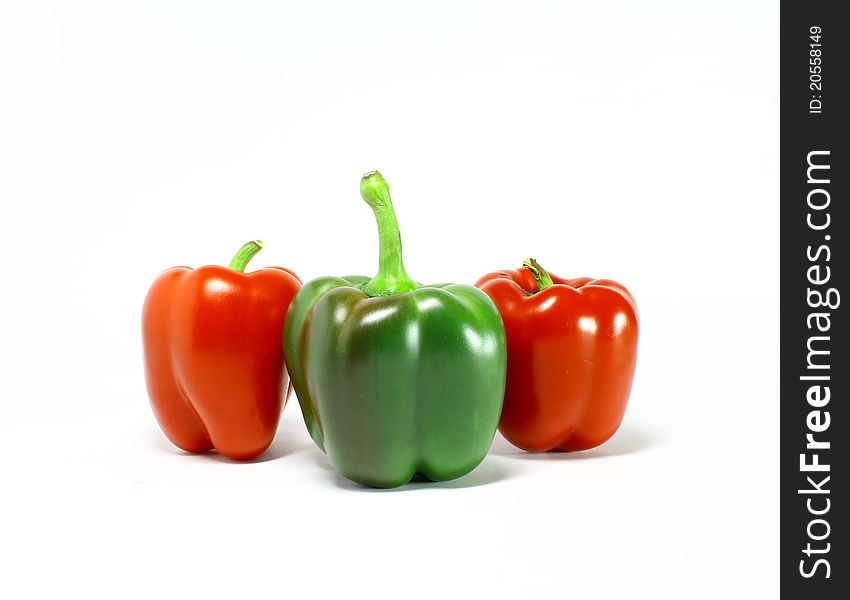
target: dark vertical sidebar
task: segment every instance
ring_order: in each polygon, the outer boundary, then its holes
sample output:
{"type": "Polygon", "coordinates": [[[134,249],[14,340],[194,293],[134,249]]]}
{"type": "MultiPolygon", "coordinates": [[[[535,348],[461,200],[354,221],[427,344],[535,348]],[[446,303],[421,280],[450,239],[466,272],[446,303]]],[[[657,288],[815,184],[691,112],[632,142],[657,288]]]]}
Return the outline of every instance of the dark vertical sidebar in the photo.
{"type": "Polygon", "coordinates": [[[800,0],[781,2],[781,171],[780,209],[781,213],[781,398],[781,491],[781,589],[784,597],[820,599],[849,598],[850,562],[847,507],[850,474],[848,470],[850,379],[848,312],[850,308],[847,249],[850,236],[847,205],[850,200],[850,132],[846,123],[850,104],[847,81],[850,76],[850,20],[844,18],[840,2],[810,2],[800,0]]]}

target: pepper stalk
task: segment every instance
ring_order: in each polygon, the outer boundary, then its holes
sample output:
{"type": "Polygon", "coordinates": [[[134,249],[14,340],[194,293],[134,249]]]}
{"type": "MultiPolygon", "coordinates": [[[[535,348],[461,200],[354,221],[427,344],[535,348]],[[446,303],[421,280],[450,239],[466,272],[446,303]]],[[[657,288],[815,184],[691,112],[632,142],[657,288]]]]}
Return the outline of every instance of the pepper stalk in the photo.
{"type": "Polygon", "coordinates": [[[253,240],[243,245],[237,252],[227,267],[238,272],[243,273],[251,259],[262,249],[264,244],[261,240],[253,240]]]}
{"type": "Polygon", "coordinates": [[[553,281],[549,273],[533,258],[528,258],[523,261],[523,266],[531,272],[537,286],[537,289],[529,294],[535,294],[553,285],[553,281]]]}
{"type": "Polygon", "coordinates": [[[398,223],[393,207],[387,183],[378,171],[373,171],[362,176],[360,184],[360,192],[362,197],[372,210],[376,219],[379,237],[379,269],[376,275],[360,289],[370,297],[394,295],[411,291],[420,287],[405,271],[402,256],[402,246],[398,223]]]}

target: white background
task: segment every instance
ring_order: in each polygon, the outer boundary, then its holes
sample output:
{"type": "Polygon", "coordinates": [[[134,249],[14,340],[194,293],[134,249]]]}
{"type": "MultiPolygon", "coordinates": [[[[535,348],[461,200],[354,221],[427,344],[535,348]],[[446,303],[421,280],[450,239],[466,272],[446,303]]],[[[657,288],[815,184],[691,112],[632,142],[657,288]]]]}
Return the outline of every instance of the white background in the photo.
{"type": "Polygon", "coordinates": [[[772,598],[778,595],[778,2],[460,2],[293,2],[3,3],[0,14],[0,237],[2,243],[0,382],[0,597],[120,598],[360,597],[659,598],[772,598]],[[326,274],[375,273],[378,243],[371,214],[357,194],[360,173],[378,168],[390,182],[404,241],[407,270],[416,280],[471,282],[490,270],[516,267],[529,254],[560,275],[609,277],[625,283],[638,299],[642,328],[636,381],[624,425],[614,439],[596,450],[574,455],[524,455],[497,436],[490,455],[474,473],[448,484],[412,484],[396,491],[369,491],[342,480],[309,438],[293,398],[271,451],[250,465],[180,453],[163,438],[148,406],[142,372],[139,309],[157,272],[171,265],[225,264],[242,242],[261,237],[267,245],[251,266],[289,266],[306,279],[326,274]]]}

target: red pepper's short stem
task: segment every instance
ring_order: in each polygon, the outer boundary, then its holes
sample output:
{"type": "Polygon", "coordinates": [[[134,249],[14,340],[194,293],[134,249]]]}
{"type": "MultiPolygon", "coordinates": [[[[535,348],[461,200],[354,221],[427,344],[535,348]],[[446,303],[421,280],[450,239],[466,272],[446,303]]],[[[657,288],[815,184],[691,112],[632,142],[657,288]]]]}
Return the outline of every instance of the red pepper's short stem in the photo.
{"type": "Polygon", "coordinates": [[[229,268],[239,272],[244,272],[245,269],[250,260],[263,248],[263,242],[259,240],[254,240],[243,245],[236,254],[230,263],[228,267],[229,268]]]}
{"type": "Polygon", "coordinates": [[[408,276],[403,265],[401,240],[397,221],[393,208],[388,186],[380,173],[373,171],[363,176],[360,185],[361,196],[372,209],[377,222],[379,237],[379,271],[362,289],[370,297],[391,295],[408,292],[420,286],[408,276]]]}
{"type": "Polygon", "coordinates": [[[523,266],[531,272],[537,285],[537,289],[534,293],[541,291],[553,285],[553,280],[547,271],[533,258],[530,258],[523,261],[523,266]]]}

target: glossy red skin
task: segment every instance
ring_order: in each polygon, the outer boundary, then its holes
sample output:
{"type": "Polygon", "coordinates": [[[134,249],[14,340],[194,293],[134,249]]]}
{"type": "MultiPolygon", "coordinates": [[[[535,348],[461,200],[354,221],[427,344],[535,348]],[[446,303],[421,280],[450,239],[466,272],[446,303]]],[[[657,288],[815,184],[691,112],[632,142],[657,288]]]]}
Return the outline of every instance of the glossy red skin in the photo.
{"type": "Polygon", "coordinates": [[[550,273],[554,284],[530,296],[538,288],[530,271],[523,268],[495,272],[484,276],[476,283],[496,304],[506,329],[508,356],[506,392],[499,428],[504,437],[519,448],[537,452],[554,450],[573,451],[589,449],[602,444],[614,434],[622,422],[631,388],[636,364],[639,325],[636,304],[626,288],[612,280],[594,280],[590,278],[564,279],[550,273]]]}
{"type": "Polygon", "coordinates": [[[163,272],[151,287],[144,304],[142,320],[146,382],[152,408],[161,428],[170,441],[187,452],[200,453],[215,449],[222,455],[235,460],[252,459],[266,450],[274,438],[282,409],[290,392],[289,378],[285,369],[282,348],[283,324],[288,305],[302,284],[297,276],[285,269],[272,267],[246,274],[221,266],[206,266],[193,270],[186,267],[175,267],[163,272]]]}

